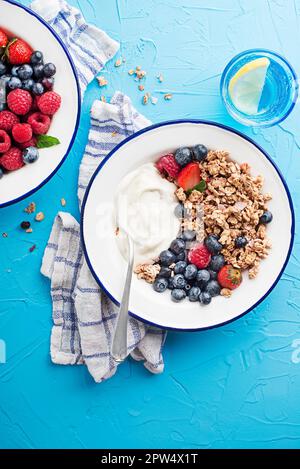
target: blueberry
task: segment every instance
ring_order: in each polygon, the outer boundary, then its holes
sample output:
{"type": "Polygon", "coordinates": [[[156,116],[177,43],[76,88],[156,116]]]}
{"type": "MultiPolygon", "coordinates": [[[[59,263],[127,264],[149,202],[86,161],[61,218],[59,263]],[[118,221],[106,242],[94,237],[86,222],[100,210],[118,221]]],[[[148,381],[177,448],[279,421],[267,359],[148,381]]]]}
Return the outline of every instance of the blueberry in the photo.
{"type": "Polygon", "coordinates": [[[180,147],[182,148],[178,148],[175,153],[175,159],[178,164],[183,167],[185,166],[192,161],[192,154],[191,150],[187,147],[180,147]]]}
{"type": "Polygon", "coordinates": [[[220,293],[221,289],[219,283],[215,280],[210,280],[206,286],[205,288],[205,292],[209,293],[211,297],[218,296],[220,293]]]}
{"type": "Polygon", "coordinates": [[[185,297],[186,299],[186,294],[185,290],[176,288],[171,291],[171,297],[173,301],[178,302],[182,301],[185,297]]]}
{"type": "Polygon", "coordinates": [[[168,289],[173,290],[175,288],[173,282],[173,277],[172,277],[168,279],[168,289]]]}
{"type": "Polygon", "coordinates": [[[219,253],[222,249],[223,248],[222,244],[218,241],[218,236],[212,234],[205,238],[204,243],[207,248],[211,254],[215,254],[219,253]]]}
{"type": "Polygon", "coordinates": [[[189,290],[188,295],[189,301],[194,302],[199,301],[199,296],[201,292],[200,288],[196,286],[194,286],[189,290]]]}
{"type": "Polygon", "coordinates": [[[22,89],[26,90],[27,91],[31,91],[34,84],[34,81],[30,78],[28,79],[23,81],[22,84],[22,89]]]}
{"type": "Polygon", "coordinates": [[[207,147],[202,144],[199,144],[193,147],[193,153],[194,159],[200,162],[204,160],[206,157],[208,153],[208,151],[207,147]]]}
{"type": "Polygon", "coordinates": [[[160,253],[159,257],[161,265],[168,267],[169,266],[173,263],[175,262],[175,255],[169,250],[165,250],[160,253]]]}
{"type": "Polygon", "coordinates": [[[265,211],[261,217],[260,216],[259,222],[262,224],[267,224],[271,222],[273,218],[273,216],[271,212],[269,211],[265,211]]]}
{"type": "Polygon", "coordinates": [[[198,270],[196,279],[197,281],[197,283],[200,288],[204,288],[206,286],[210,279],[210,275],[208,271],[209,270],[203,269],[199,270],[198,270]]]}
{"type": "Polygon", "coordinates": [[[180,203],[176,205],[174,211],[175,216],[180,219],[181,218],[183,218],[185,214],[185,210],[183,204],[180,203]]]}
{"type": "Polygon", "coordinates": [[[195,240],[196,236],[196,232],[192,230],[186,230],[182,233],[182,237],[185,241],[190,242],[194,240],[195,240]]]}
{"type": "Polygon", "coordinates": [[[225,260],[223,255],[221,254],[216,255],[212,256],[211,261],[209,265],[209,269],[214,270],[212,271],[218,272],[225,264],[225,260]]]}
{"type": "Polygon", "coordinates": [[[154,281],[153,285],[153,289],[157,292],[161,293],[165,291],[167,289],[168,285],[168,280],[164,278],[158,278],[154,281]]]}
{"type": "Polygon", "coordinates": [[[6,65],[2,62],[0,60],[0,77],[5,74],[6,74],[7,69],[6,65]]]}
{"type": "Polygon", "coordinates": [[[177,274],[183,274],[187,266],[187,265],[186,261],[179,261],[175,264],[174,269],[174,273],[177,274]]]}
{"type": "Polygon", "coordinates": [[[192,285],[188,283],[187,283],[184,288],[184,289],[188,294],[189,291],[192,287],[192,285]]]}
{"type": "Polygon", "coordinates": [[[26,80],[32,77],[33,73],[33,71],[32,67],[28,64],[24,64],[18,68],[18,73],[17,71],[18,77],[22,80],[26,80]]]}
{"type": "Polygon", "coordinates": [[[43,85],[40,83],[34,83],[32,87],[32,93],[39,96],[43,94],[45,90],[44,89],[43,85]]]}
{"type": "Polygon", "coordinates": [[[185,278],[188,280],[192,280],[196,278],[197,276],[198,269],[197,268],[194,264],[189,264],[186,268],[184,274],[185,278]]]}
{"type": "Polygon", "coordinates": [[[26,230],[30,228],[31,224],[29,221],[23,221],[22,223],[21,221],[20,227],[24,230],[26,230]]]}
{"type": "Polygon", "coordinates": [[[199,301],[204,305],[208,305],[211,301],[211,295],[207,292],[201,292],[199,296],[199,301]]]}
{"type": "Polygon", "coordinates": [[[5,85],[8,85],[9,80],[10,82],[11,76],[12,75],[4,74],[6,75],[2,75],[1,79],[2,83],[3,81],[5,85]]]}
{"type": "Polygon", "coordinates": [[[170,250],[175,254],[177,255],[182,251],[185,249],[185,242],[183,239],[179,238],[178,238],[173,241],[172,242],[170,246],[170,250]]]}
{"type": "Polygon", "coordinates": [[[14,90],[22,87],[22,83],[20,79],[14,76],[12,76],[8,83],[8,87],[10,90],[14,90]]]}
{"type": "Polygon", "coordinates": [[[159,278],[170,278],[171,276],[172,270],[167,267],[162,266],[158,275],[159,278]]]}
{"type": "Polygon", "coordinates": [[[33,69],[34,71],[34,77],[37,79],[42,79],[44,76],[44,71],[43,71],[44,69],[42,64],[38,65],[35,65],[33,69]]]}
{"type": "Polygon", "coordinates": [[[38,51],[36,51],[32,53],[30,61],[32,65],[36,65],[41,63],[43,60],[43,56],[42,52],[38,51]]]}
{"type": "Polygon", "coordinates": [[[0,167],[0,180],[2,178],[4,174],[2,169],[0,167]]]}
{"type": "Polygon", "coordinates": [[[12,67],[11,70],[11,75],[16,77],[18,76],[18,72],[19,66],[16,66],[16,65],[12,67]]]}
{"type": "Polygon", "coordinates": [[[187,261],[187,255],[186,251],[181,251],[176,257],[176,262],[183,261],[187,261]]]}
{"type": "Polygon", "coordinates": [[[43,78],[42,82],[41,82],[42,84],[46,90],[52,90],[54,85],[54,81],[55,81],[53,77],[49,77],[51,78],[43,78]]]}
{"type": "Polygon", "coordinates": [[[48,63],[44,65],[44,76],[48,78],[49,78],[55,75],[56,71],[56,68],[54,64],[52,63],[48,63]]]}
{"type": "Polygon", "coordinates": [[[26,148],[23,152],[23,162],[26,164],[31,164],[35,162],[39,157],[39,153],[37,148],[31,146],[31,147],[26,148]]]}
{"type": "Polygon", "coordinates": [[[217,272],[210,269],[208,269],[208,271],[210,275],[210,279],[212,280],[216,280],[218,275],[217,272]]]}
{"type": "Polygon", "coordinates": [[[176,274],[173,278],[173,284],[175,288],[184,288],[186,284],[186,281],[183,275],[181,274],[176,274]]]}
{"type": "Polygon", "coordinates": [[[246,238],[242,236],[240,236],[235,239],[235,247],[238,248],[242,248],[246,246],[248,242],[246,238]]]}

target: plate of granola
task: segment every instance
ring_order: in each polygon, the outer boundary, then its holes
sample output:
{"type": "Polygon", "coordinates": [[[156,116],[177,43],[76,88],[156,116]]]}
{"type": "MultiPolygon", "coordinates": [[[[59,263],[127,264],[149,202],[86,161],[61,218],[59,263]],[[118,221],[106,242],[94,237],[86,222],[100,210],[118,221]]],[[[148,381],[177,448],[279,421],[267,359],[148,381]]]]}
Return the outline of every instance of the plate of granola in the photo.
{"type": "Polygon", "coordinates": [[[81,227],[83,246],[87,262],[97,282],[116,304],[120,303],[127,265],[127,251],[126,232],[133,238],[135,249],[135,264],[129,308],[131,315],[145,322],[168,329],[197,330],[219,326],[239,318],[261,303],[276,285],[289,259],[294,237],[294,210],[289,190],[279,170],[264,150],[246,136],[228,127],[211,122],[194,120],[168,121],[148,127],[128,138],[116,147],[99,166],[93,176],[85,195],[82,212],[81,227]]]}

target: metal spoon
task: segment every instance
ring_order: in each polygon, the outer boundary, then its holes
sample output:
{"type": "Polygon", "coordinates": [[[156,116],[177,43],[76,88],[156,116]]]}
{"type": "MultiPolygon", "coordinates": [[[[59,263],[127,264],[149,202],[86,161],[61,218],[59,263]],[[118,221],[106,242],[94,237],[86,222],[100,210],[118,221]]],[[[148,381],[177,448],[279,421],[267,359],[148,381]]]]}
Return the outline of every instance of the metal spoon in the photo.
{"type": "Polygon", "coordinates": [[[119,311],[115,327],[114,335],[112,343],[111,354],[115,361],[119,363],[123,362],[127,356],[127,337],[128,315],[129,301],[132,277],[134,262],[134,244],[132,239],[126,230],[125,230],[119,226],[119,228],[125,236],[127,240],[128,246],[128,265],[124,289],[119,311]]]}

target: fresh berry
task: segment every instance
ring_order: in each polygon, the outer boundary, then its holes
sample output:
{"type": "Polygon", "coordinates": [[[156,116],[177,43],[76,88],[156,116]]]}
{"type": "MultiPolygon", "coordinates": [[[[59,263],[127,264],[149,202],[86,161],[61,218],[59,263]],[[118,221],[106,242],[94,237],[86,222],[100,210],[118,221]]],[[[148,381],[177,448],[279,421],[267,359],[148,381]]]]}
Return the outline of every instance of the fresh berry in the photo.
{"type": "Polygon", "coordinates": [[[18,68],[18,76],[22,81],[31,78],[33,74],[33,70],[31,66],[28,64],[24,64],[18,68]]]}
{"type": "Polygon", "coordinates": [[[174,273],[177,274],[183,274],[187,266],[187,263],[184,261],[180,261],[176,262],[176,263],[174,267],[174,273]]]}
{"type": "Polygon", "coordinates": [[[182,203],[178,203],[175,207],[174,212],[174,216],[175,214],[176,218],[183,219],[186,214],[186,210],[183,204],[182,203]]]}
{"type": "Polygon", "coordinates": [[[29,78],[29,79],[23,81],[22,84],[22,89],[23,89],[27,91],[31,91],[34,84],[34,83],[33,79],[29,78]]]}
{"type": "Polygon", "coordinates": [[[43,68],[44,75],[45,77],[49,78],[55,75],[56,73],[56,68],[54,64],[52,63],[48,63],[44,65],[44,70],[43,68]]]}
{"type": "Polygon", "coordinates": [[[172,290],[173,288],[174,290],[173,277],[172,277],[168,279],[168,289],[172,290]]]}
{"type": "Polygon", "coordinates": [[[188,280],[192,280],[196,278],[198,270],[196,266],[193,264],[188,264],[184,272],[184,277],[188,280]]]}
{"type": "Polygon", "coordinates": [[[61,103],[61,99],[60,95],[53,91],[51,91],[44,93],[38,100],[38,106],[40,110],[43,114],[49,115],[53,115],[57,112],[60,107],[61,103]]]}
{"type": "Polygon", "coordinates": [[[186,283],[186,281],[183,275],[181,274],[176,274],[173,278],[173,284],[175,288],[179,288],[180,289],[185,287],[186,283]]]}
{"type": "Polygon", "coordinates": [[[210,253],[204,244],[199,244],[189,250],[188,258],[190,262],[200,269],[202,269],[206,268],[209,264],[211,259],[211,255],[210,253]]]}
{"type": "Polygon", "coordinates": [[[18,143],[18,147],[21,149],[25,149],[29,147],[36,147],[37,145],[37,139],[34,137],[32,137],[29,141],[22,143],[18,143]]]}
{"type": "Polygon", "coordinates": [[[239,287],[242,282],[242,274],[240,269],[235,268],[231,265],[226,265],[219,271],[218,276],[218,281],[221,286],[221,287],[226,288],[233,290],[239,287]]]}
{"type": "Polygon", "coordinates": [[[166,278],[170,278],[171,276],[172,270],[167,267],[162,266],[159,272],[158,277],[166,278]]]}
{"type": "MultiPolygon", "coordinates": [[[[5,64],[5,62],[4,64],[1,60],[0,62],[0,77],[2,77],[5,73],[6,75],[7,68],[5,64]]],[[[1,36],[1,32],[0,30],[0,34],[1,36]]]]}
{"type": "Polygon", "coordinates": [[[203,305],[207,305],[210,304],[212,297],[211,299],[211,295],[207,292],[201,292],[199,296],[199,300],[203,305]]]}
{"type": "Polygon", "coordinates": [[[196,286],[194,286],[189,290],[188,295],[189,301],[194,302],[200,301],[199,300],[199,296],[201,292],[200,288],[196,286]]]}
{"type": "Polygon", "coordinates": [[[181,251],[176,257],[176,262],[183,261],[185,261],[186,263],[187,259],[187,252],[185,251],[181,251]]]}
{"type": "Polygon", "coordinates": [[[0,129],[7,131],[11,131],[13,126],[19,122],[19,118],[16,115],[9,111],[5,110],[1,112],[0,113],[0,129]]]}
{"type": "Polygon", "coordinates": [[[37,148],[35,147],[27,147],[23,152],[23,162],[26,164],[31,164],[35,162],[36,162],[39,157],[39,152],[37,148]]]}
{"type": "Polygon", "coordinates": [[[219,295],[221,290],[219,283],[215,280],[210,280],[206,286],[205,289],[205,291],[209,293],[211,297],[214,297],[219,295]]]}
{"type": "Polygon", "coordinates": [[[217,280],[217,272],[210,269],[208,269],[208,271],[210,275],[210,279],[213,280],[217,280]]]}
{"type": "Polygon", "coordinates": [[[180,167],[177,162],[176,162],[173,154],[167,154],[160,157],[156,164],[156,167],[161,174],[166,177],[170,177],[172,179],[176,179],[180,171],[180,167]]]}
{"type": "Polygon", "coordinates": [[[178,302],[179,302],[186,298],[186,294],[185,290],[176,288],[174,288],[171,292],[171,297],[173,301],[178,302]]]}
{"type": "Polygon", "coordinates": [[[206,157],[208,153],[207,147],[201,144],[194,146],[192,150],[194,159],[198,161],[198,162],[202,162],[206,157]]]}
{"type": "Polygon", "coordinates": [[[204,289],[210,280],[210,275],[208,270],[204,269],[198,271],[196,279],[197,281],[197,285],[202,289],[204,289]]]}
{"type": "Polygon", "coordinates": [[[222,244],[218,241],[218,236],[214,235],[209,235],[209,236],[205,238],[204,243],[207,248],[210,252],[211,254],[215,254],[219,253],[222,249],[223,248],[222,244]]]}
{"type": "Polygon", "coordinates": [[[161,265],[168,267],[173,263],[175,262],[175,255],[169,250],[165,250],[160,253],[159,257],[161,265]]]}
{"type": "Polygon", "coordinates": [[[247,244],[248,243],[247,238],[243,237],[244,236],[240,236],[235,239],[235,247],[238,248],[244,248],[247,244]]]}
{"type": "Polygon", "coordinates": [[[187,242],[191,242],[195,240],[196,236],[196,232],[192,230],[184,230],[182,234],[182,238],[187,242]]]}
{"type": "Polygon", "coordinates": [[[8,151],[10,149],[11,145],[11,140],[9,135],[4,130],[0,130],[0,153],[4,153],[8,151]]]}
{"type": "Polygon", "coordinates": [[[23,115],[27,114],[30,110],[32,105],[32,98],[29,92],[25,90],[19,89],[17,89],[10,92],[7,97],[7,102],[9,109],[13,112],[18,115],[23,115]]]}
{"type": "Polygon", "coordinates": [[[20,88],[22,88],[22,84],[21,80],[17,77],[12,76],[10,80],[8,81],[7,85],[10,90],[14,90],[20,88]]]}
{"type": "Polygon", "coordinates": [[[192,153],[190,149],[186,147],[180,147],[182,148],[178,148],[175,153],[175,159],[179,166],[183,167],[189,164],[192,160],[192,153]]]}
{"type": "Polygon", "coordinates": [[[269,211],[265,211],[261,217],[260,216],[259,222],[262,224],[266,224],[270,223],[273,219],[273,216],[271,212],[269,211]]]}
{"type": "Polygon", "coordinates": [[[11,69],[11,75],[17,77],[18,77],[18,74],[19,66],[13,66],[11,69]]]}
{"type": "Polygon", "coordinates": [[[212,270],[218,272],[225,264],[225,260],[223,255],[221,254],[216,255],[212,256],[211,261],[209,267],[212,270]]]}
{"type": "Polygon", "coordinates": [[[0,49],[6,47],[8,43],[8,38],[6,34],[5,35],[4,31],[0,30],[0,49]]]}
{"type": "Polygon", "coordinates": [[[41,64],[34,66],[33,69],[35,79],[39,80],[44,78],[44,76],[43,65],[41,64]]]}
{"type": "Polygon", "coordinates": [[[17,170],[21,168],[24,165],[22,157],[22,151],[19,149],[15,147],[11,147],[9,150],[0,157],[0,165],[5,169],[9,171],[17,170]]]}
{"type": "Polygon", "coordinates": [[[17,143],[24,143],[29,141],[32,137],[32,129],[30,125],[25,123],[19,123],[14,125],[12,131],[12,135],[14,139],[17,143]]]}
{"type": "Polygon", "coordinates": [[[184,289],[188,294],[189,290],[193,287],[188,283],[186,283],[185,287],[184,288],[184,289]]]}
{"type": "Polygon", "coordinates": [[[178,238],[173,241],[172,242],[170,246],[170,250],[176,255],[177,255],[182,251],[185,249],[185,242],[183,239],[179,238],[178,238]]]}
{"type": "Polygon", "coordinates": [[[34,51],[31,56],[30,61],[31,64],[34,65],[41,64],[39,63],[43,62],[43,56],[42,52],[38,51],[34,51]]]}
{"type": "Polygon", "coordinates": [[[200,169],[199,164],[195,162],[191,162],[181,170],[177,178],[177,184],[181,187],[182,187],[184,191],[187,191],[194,188],[196,185],[200,183],[201,179],[201,173],[200,169]]]}
{"type": "Polygon", "coordinates": [[[153,284],[153,289],[157,292],[161,293],[165,291],[167,289],[168,285],[168,280],[160,277],[156,279],[153,284]]]}
{"type": "Polygon", "coordinates": [[[24,41],[21,39],[15,39],[11,40],[6,49],[6,54],[10,63],[14,65],[29,63],[31,58],[32,50],[30,46],[24,41]]]}
{"type": "Polygon", "coordinates": [[[54,80],[55,81],[53,77],[49,77],[51,78],[43,78],[41,83],[42,83],[43,86],[45,90],[49,91],[53,89],[54,84],[54,80]]]}
{"type": "Polygon", "coordinates": [[[31,114],[27,120],[28,124],[30,124],[34,133],[39,135],[42,134],[46,134],[48,131],[50,127],[51,122],[50,117],[44,114],[37,112],[32,114],[31,114]]]}
{"type": "Polygon", "coordinates": [[[31,225],[29,221],[23,221],[20,225],[20,227],[24,230],[25,230],[29,229],[31,225]]]}
{"type": "Polygon", "coordinates": [[[1,81],[4,87],[5,85],[6,89],[9,81],[10,81],[11,77],[11,75],[7,74],[5,74],[1,76],[1,81]]]}
{"type": "Polygon", "coordinates": [[[45,91],[43,86],[42,84],[38,82],[39,83],[34,83],[32,87],[32,93],[37,96],[41,96],[44,92],[45,91]]]}

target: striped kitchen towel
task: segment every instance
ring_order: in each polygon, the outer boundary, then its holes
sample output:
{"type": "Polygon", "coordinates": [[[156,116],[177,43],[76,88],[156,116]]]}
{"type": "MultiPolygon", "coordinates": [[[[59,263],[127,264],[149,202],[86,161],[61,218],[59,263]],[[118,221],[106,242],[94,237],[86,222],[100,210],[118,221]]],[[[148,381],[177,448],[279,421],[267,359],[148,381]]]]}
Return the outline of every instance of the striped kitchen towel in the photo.
{"type": "MultiPolygon", "coordinates": [[[[100,382],[112,376],[118,367],[110,352],[113,332],[118,309],[100,289],[89,270],[83,254],[80,242],[80,228],[78,222],[69,213],[61,212],[56,217],[44,255],[41,271],[51,282],[51,292],[53,308],[53,325],[51,337],[51,358],[55,364],[85,364],[96,382],[100,382]]],[[[48,21],[61,37],[71,53],[79,76],[82,94],[95,75],[116,52],[119,45],[103,32],[93,26],[87,24],[79,10],[69,6],[64,0],[35,0],[31,7],[48,21]]],[[[96,100],[91,109],[91,125],[88,142],[81,164],[79,173],[78,194],[80,207],[87,186],[93,173],[100,162],[114,146],[133,133],[150,123],[132,107],[130,99],[117,91],[109,104],[96,100]]],[[[130,318],[128,330],[128,353],[136,360],[142,360],[146,368],[155,374],[163,371],[162,349],[166,334],[162,331],[130,318]]]]}

